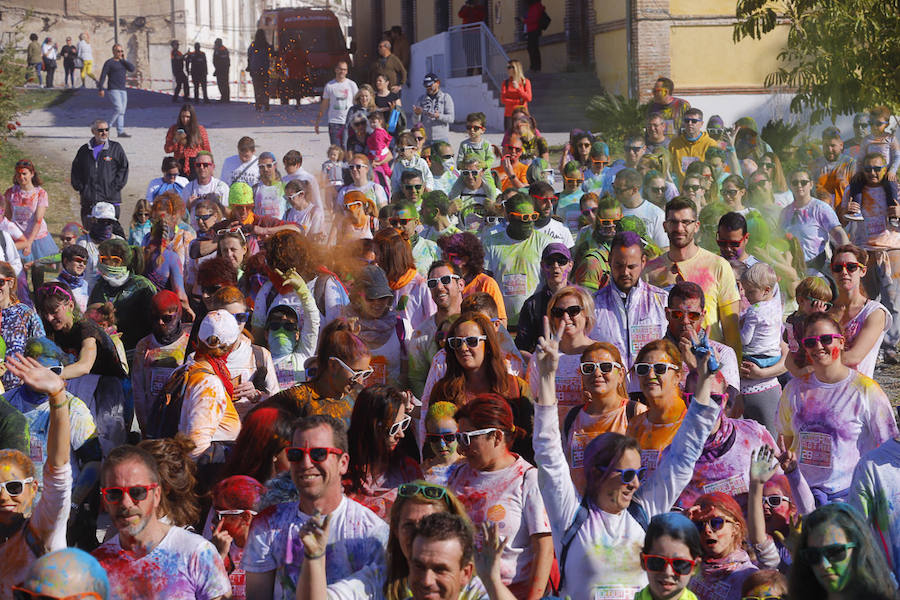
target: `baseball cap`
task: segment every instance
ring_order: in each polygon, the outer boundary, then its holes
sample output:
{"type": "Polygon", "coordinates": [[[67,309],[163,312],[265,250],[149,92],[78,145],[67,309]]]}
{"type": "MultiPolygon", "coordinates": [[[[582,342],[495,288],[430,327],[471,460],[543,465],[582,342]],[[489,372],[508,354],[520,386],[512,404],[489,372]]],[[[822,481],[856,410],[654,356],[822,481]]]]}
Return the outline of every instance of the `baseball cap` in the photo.
{"type": "Polygon", "coordinates": [[[237,341],[241,331],[241,328],[232,314],[225,310],[220,309],[209,312],[203,319],[199,327],[198,335],[198,339],[209,346],[229,346],[233,344],[237,341]]]}
{"type": "Polygon", "coordinates": [[[112,204],[105,202],[97,202],[93,207],[89,216],[94,219],[101,219],[116,220],[115,209],[112,204]]]}
{"type": "Polygon", "coordinates": [[[724,121],[721,116],[717,115],[712,115],[707,122],[707,128],[724,128],[724,121]]]}
{"type": "Polygon", "coordinates": [[[572,260],[571,254],[568,248],[563,243],[555,242],[547,245],[543,250],[541,259],[545,260],[549,257],[555,254],[561,255],[569,261],[572,260]]]}
{"type": "Polygon", "coordinates": [[[242,205],[253,205],[254,203],[252,188],[244,182],[235,182],[230,186],[228,200],[229,206],[242,205]]]}
{"type": "Polygon", "coordinates": [[[423,85],[426,87],[430,86],[435,82],[439,81],[439,77],[435,73],[431,72],[426,74],[423,81],[423,85]]]}
{"type": "Polygon", "coordinates": [[[372,300],[388,297],[393,297],[393,292],[390,287],[385,273],[378,265],[368,265],[362,269],[359,275],[358,282],[363,288],[367,299],[372,300]]]}

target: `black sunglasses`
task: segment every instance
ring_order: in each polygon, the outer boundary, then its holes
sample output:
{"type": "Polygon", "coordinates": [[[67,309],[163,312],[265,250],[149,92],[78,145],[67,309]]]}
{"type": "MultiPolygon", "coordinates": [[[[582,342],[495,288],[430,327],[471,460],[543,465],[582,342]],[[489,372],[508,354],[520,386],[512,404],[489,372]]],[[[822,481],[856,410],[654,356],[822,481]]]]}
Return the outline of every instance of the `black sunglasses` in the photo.
{"type": "Polygon", "coordinates": [[[855,543],[837,543],[821,547],[808,547],[800,550],[800,556],[810,565],[819,565],[824,557],[830,563],[840,562],[846,559],[848,550],[857,546],[855,543]]]}
{"type": "Polygon", "coordinates": [[[550,314],[552,318],[558,319],[563,318],[564,315],[568,314],[570,318],[573,318],[582,312],[583,308],[578,305],[573,305],[565,308],[555,307],[550,310],[550,314]]]}

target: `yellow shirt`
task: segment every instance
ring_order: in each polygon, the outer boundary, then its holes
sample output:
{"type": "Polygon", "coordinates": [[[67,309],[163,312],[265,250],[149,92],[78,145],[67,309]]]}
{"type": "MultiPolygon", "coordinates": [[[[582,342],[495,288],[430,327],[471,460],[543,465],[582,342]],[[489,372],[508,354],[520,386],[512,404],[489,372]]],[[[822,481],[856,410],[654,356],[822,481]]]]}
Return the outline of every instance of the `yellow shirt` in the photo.
{"type": "Polygon", "coordinates": [[[704,131],[697,140],[692,142],[687,140],[683,135],[679,135],[671,140],[669,147],[672,161],[672,171],[676,175],[679,182],[683,180],[685,172],[690,164],[698,160],[703,162],[707,150],[712,147],[718,147],[718,143],[704,131]]]}

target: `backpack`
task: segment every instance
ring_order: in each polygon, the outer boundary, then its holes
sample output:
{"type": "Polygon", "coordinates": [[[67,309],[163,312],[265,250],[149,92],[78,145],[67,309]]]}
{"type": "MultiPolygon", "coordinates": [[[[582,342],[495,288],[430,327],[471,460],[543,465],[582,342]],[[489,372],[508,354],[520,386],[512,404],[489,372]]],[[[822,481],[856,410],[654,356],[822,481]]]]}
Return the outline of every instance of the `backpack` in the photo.
{"type": "Polygon", "coordinates": [[[541,14],[539,18],[539,28],[542,32],[548,29],[552,21],[545,8],[541,14]]]}
{"type": "MultiPolygon", "coordinates": [[[[153,399],[148,420],[148,430],[145,434],[147,438],[152,439],[173,438],[178,431],[189,369],[197,363],[189,365],[181,365],[171,374],[159,394],[153,399]]],[[[214,375],[212,371],[200,368],[206,373],[214,375]]]]}

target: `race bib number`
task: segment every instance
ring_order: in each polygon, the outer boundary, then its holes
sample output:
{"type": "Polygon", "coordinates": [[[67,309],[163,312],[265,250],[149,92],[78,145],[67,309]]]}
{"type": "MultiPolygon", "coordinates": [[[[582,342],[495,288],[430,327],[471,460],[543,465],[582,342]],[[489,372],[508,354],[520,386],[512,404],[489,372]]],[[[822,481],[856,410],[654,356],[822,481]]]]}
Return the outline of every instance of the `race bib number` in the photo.
{"type": "Polygon", "coordinates": [[[694,157],[686,156],[687,157],[682,157],[681,162],[681,168],[682,172],[686,172],[689,166],[700,159],[698,157],[694,157]]]}
{"type": "Polygon", "coordinates": [[[641,588],[630,586],[603,585],[592,588],[591,595],[592,600],[632,600],[641,588]]]}
{"type": "Polygon", "coordinates": [[[677,133],[674,119],[668,119],[664,120],[666,131],[667,136],[672,137],[677,133]]]}
{"type": "Polygon", "coordinates": [[[589,435],[583,432],[575,432],[573,435],[570,451],[570,464],[571,468],[576,469],[583,468],[584,464],[584,451],[587,445],[593,438],[589,435]]]}
{"type": "Polygon", "coordinates": [[[527,274],[504,274],[502,278],[503,291],[504,295],[511,296],[523,296],[527,295],[527,274]]]}
{"type": "Polygon", "coordinates": [[[557,395],[558,403],[563,406],[570,407],[583,404],[583,396],[581,377],[556,377],[557,395]]]}
{"type": "Polygon", "coordinates": [[[735,496],[740,494],[747,493],[749,489],[748,485],[743,475],[738,474],[730,478],[703,485],[703,492],[706,494],[716,492],[722,492],[731,496],[735,496]]]}
{"type": "Polygon", "coordinates": [[[632,356],[637,356],[642,347],[648,343],[661,338],[660,326],[653,324],[646,324],[644,325],[633,325],[629,328],[630,352],[632,356]]]}
{"type": "Polygon", "coordinates": [[[574,234],[578,233],[579,228],[579,224],[580,212],[572,210],[566,213],[566,225],[569,230],[574,234]]]}
{"type": "Polygon", "coordinates": [[[387,381],[387,361],[385,357],[381,356],[375,356],[371,358],[370,366],[373,370],[372,374],[366,381],[365,387],[370,387],[374,385],[385,385],[387,381]]]}
{"type": "Polygon", "coordinates": [[[799,434],[800,442],[800,448],[799,463],[811,466],[830,468],[832,467],[832,447],[833,441],[829,434],[818,432],[802,432],[799,434]]]}
{"type": "Polygon", "coordinates": [[[293,368],[283,368],[276,364],[276,375],[280,390],[281,389],[286,389],[291,387],[296,383],[295,378],[295,374],[293,368]]]}
{"type": "Polygon", "coordinates": [[[244,569],[236,569],[229,575],[229,579],[232,589],[232,600],[246,600],[246,583],[245,579],[246,575],[244,569]]]}
{"type": "Polygon", "coordinates": [[[659,459],[660,451],[653,449],[648,449],[640,451],[641,459],[641,466],[645,468],[649,471],[654,471],[657,467],[659,459]]]}
{"type": "Polygon", "coordinates": [[[153,368],[151,372],[150,383],[150,399],[157,398],[162,392],[166,383],[175,369],[159,368],[153,368]]]}
{"type": "Polygon", "coordinates": [[[44,461],[43,448],[39,441],[32,438],[30,449],[30,457],[33,463],[37,465],[42,465],[44,461]]]}

